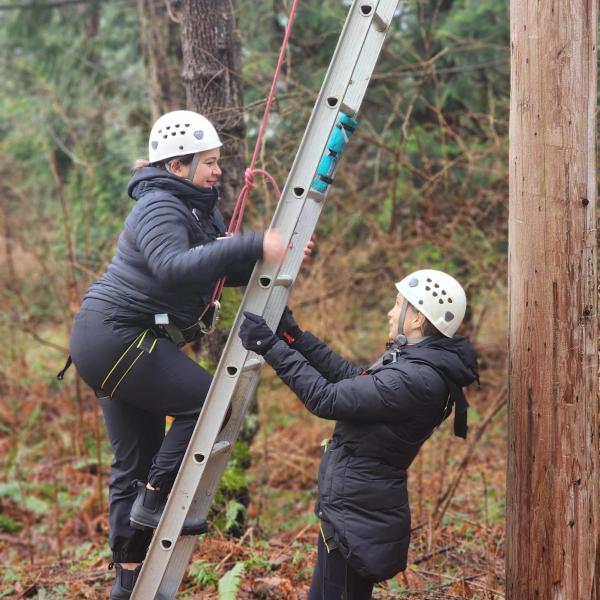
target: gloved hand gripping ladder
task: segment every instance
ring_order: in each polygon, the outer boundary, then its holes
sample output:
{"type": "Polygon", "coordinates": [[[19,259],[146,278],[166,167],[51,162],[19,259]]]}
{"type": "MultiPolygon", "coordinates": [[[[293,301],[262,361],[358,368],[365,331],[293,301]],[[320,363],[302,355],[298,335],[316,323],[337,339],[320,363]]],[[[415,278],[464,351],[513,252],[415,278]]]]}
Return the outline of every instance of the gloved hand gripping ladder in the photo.
{"type": "Polygon", "coordinates": [[[339,157],[356,123],[356,117],[399,0],[355,0],[351,7],[327,73],[271,223],[290,244],[290,250],[283,264],[278,269],[259,262],[254,270],[217,369],[210,389],[159,525],[156,531],[132,596],[133,600],[166,599],[174,598],[189,563],[196,541],[196,537],[179,537],[184,519],[190,510],[194,516],[206,517],[245,415],[256,389],[263,360],[243,348],[238,337],[243,311],[249,311],[263,316],[272,328],[276,327],[286,304],[290,289],[300,269],[304,250],[314,231],[339,157]],[[225,428],[220,432],[230,402],[232,407],[232,414],[225,428]]]}

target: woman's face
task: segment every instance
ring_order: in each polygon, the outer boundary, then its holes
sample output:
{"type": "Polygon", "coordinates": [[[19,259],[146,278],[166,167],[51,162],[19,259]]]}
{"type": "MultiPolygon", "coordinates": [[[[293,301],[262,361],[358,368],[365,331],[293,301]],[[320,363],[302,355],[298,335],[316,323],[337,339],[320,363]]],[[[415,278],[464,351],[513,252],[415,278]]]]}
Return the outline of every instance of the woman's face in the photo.
{"type": "Polygon", "coordinates": [[[424,317],[409,304],[402,327],[399,327],[399,323],[404,297],[398,292],[393,308],[388,312],[388,318],[390,327],[388,335],[388,340],[393,341],[402,332],[408,337],[415,335],[420,335],[420,327],[424,317]]]}
{"type": "MultiPolygon", "coordinates": [[[[221,174],[221,170],[218,164],[220,157],[220,148],[208,150],[199,153],[199,158],[197,166],[192,182],[195,186],[206,188],[213,187],[218,181],[221,174]]],[[[192,164],[184,165],[176,159],[169,163],[169,169],[173,174],[183,178],[188,178],[192,164]]]]}
{"type": "Polygon", "coordinates": [[[396,301],[392,309],[388,312],[389,326],[388,340],[393,341],[400,332],[399,326],[399,322],[400,314],[403,302],[403,298],[401,294],[397,293],[396,301]]]}
{"type": "MultiPolygon", "coordinates": [[[[199,153],[199,159],[192,183],[198,187],[209,188],[214,186],[218,181],[222,173],[218,163],[220,156],[220,148],[204,151],[199,153]]],[[[186,166],[189,175],[189,170],[190,166],[186,166]]]]}

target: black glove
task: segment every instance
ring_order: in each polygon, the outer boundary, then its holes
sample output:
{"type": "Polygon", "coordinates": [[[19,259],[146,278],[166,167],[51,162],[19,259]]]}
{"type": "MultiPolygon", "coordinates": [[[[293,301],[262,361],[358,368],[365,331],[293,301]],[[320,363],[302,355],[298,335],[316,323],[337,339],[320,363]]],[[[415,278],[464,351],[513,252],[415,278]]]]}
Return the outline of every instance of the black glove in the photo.
{"type": "Polygon", "coordinates": [[[291,310],[286,305],[276,332],[278,338],[283,340],[290,344],[294,343],[303,332],[295,321],[291,310]]]}
{"type": "Polygon", "coordinates": [[[263,356],[274,346],[278,339],[262,317],[249,312],[244,312],[245,319],[242,324],[239,331],[239,336],[245,348],[263,356]]]}

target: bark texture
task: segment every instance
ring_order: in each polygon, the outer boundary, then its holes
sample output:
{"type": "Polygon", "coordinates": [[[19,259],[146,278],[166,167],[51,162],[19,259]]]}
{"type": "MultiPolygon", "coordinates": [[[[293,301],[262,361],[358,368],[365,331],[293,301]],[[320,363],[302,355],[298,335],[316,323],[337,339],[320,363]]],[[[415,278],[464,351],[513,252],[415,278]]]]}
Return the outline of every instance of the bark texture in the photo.
{"type": "Polygon", "coordinates": [[[154,0],[137,0],[137,7],[140,26],[140,40],[147,74],[149,98],[151,103],[153,121],[166,112],[185,108],[185,90],[180,78],[180,74],[182,58],[180,33],[175,10],[168,1],[158,2],[154,0]]]}
{"type": "Polygon", "coordinates": [[[511,600],[589,600],[598,598],[598,366],[596,241],[596,53],[597,3],[591,0],[565,0],[561,2],[530,2],[511,0],[510,202],[509,235],[509,407],[507,509],[507,598],[511,600]]]}
{"type": "Polygon", "coordinates": [[[226,217],[230,216],[236,199],[244,181],[244,154],[243,141],[246,133],[243,118],[243,92],[241,78],[240,49],[232,0],[217,2],[210,0],[182,0],[180,8],[180,19],[183,60],[182,77],[186,87],[187,108],[205,115],[213,122],[224,145],[222,152],[222,164],[223,174],[221,178],[222,200],[222,209],[226,217]]]}

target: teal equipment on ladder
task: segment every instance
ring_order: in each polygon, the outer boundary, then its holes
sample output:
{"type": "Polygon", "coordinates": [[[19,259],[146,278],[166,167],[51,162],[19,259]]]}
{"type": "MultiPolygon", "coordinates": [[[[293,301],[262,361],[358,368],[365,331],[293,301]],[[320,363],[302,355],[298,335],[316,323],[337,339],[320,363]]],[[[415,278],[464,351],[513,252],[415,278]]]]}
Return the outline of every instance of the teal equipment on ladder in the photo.
{"type": "Polygon", "coordinates": [[[312,183],[311,188],[321,193],[325,193],[328,187],[333,181],[337,165],[348,142],[358,124],[356,119],[355,119],[340,111],[339,117],[317,169],[316,176],[312,183]]]}

